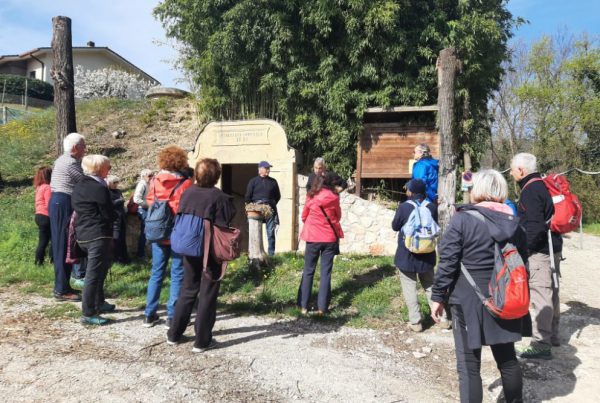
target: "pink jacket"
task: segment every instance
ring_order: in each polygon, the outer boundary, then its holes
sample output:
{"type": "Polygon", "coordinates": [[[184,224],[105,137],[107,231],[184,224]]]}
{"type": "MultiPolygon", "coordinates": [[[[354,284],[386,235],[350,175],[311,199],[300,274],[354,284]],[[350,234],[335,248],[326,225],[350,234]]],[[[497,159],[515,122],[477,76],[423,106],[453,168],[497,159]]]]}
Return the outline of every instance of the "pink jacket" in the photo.
{"type": "Polygon", "coordinates": [[[342,213],[340,208],[339,195],[328,189],[324,188],[312,198],[307,195],[302,215],[302,220],[304,224],[300,237],[307,242],[334,242],[339,238],[343,238],[343,232],[340,223],[342,213]],[[336,231],[337,239],[323,212],[320,207],[322,206],[336,231]]]}
{"type": "Polygon", "coordinates": [[[35,199],[35,214],[39,214],[43,215],[48,216],[48,207],[51,195],[51,188],[49,184],[41,184],[36,188],[35,199]]]}

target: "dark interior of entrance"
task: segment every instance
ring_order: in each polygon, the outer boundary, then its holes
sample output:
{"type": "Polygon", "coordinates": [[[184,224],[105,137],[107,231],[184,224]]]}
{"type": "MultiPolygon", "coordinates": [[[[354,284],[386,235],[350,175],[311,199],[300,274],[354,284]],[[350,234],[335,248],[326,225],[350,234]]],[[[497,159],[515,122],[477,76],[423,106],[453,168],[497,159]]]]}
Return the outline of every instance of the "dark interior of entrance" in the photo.
{"type": "Polygon", "coordinates": [[[248,251],[248,226],[245,211],[245,203],[244,198],[248,182],[257,174],[257,164],[222,164],[221,190],[226,193],[234,197],[234,202],[236,209],[236,215],[232,222],[232,226],[241,230],[242,234],[242,250],[248,251]]]}

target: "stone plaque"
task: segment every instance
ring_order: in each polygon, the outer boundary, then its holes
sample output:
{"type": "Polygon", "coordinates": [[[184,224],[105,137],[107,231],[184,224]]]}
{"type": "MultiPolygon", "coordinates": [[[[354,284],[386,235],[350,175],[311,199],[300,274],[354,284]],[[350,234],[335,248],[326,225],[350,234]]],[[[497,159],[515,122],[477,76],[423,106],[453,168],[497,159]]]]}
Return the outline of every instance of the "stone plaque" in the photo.
{"type": "Polygon", "coordinates": [[[244,131],[234,128],[229,129],[227,128],[221,130],[216,133],[214,145],[219,146],[254,145],[266,145],[270,144],[268,135],[269,127],[261,129],[256,129],[244,131]]]}

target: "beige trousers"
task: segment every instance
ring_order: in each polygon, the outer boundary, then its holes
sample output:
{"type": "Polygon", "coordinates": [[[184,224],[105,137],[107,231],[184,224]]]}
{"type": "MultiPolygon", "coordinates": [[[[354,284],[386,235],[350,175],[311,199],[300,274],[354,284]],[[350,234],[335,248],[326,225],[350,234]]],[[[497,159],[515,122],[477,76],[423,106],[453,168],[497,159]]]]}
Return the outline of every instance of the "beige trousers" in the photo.
{"type": "MultiPolygon", "coordinates": [[[[532,344],[541,344],[550,346],[552,342],[559,342],[558,333],[560,314],[558,276],[553,276],[549,255],[540,253],[535,253],[529,256],[529,267],[530,277],[529,281],[530,291],[530,310],[532,321],[532,344]]],[[[554,255],[555,261],[561,259],[556,259],[556,255],[554,255]]]]}

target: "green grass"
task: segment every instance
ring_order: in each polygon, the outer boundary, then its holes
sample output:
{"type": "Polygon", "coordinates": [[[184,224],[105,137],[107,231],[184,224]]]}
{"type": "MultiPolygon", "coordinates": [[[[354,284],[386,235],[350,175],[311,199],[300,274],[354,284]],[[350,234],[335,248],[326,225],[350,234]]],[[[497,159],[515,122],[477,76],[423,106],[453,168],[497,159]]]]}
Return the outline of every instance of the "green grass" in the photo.
{"type": "Polygon", "coordinates": [[[583,229],[584,232],[590,234],[600,236],[600,223],[594,223],[592,224],[584,224],[583,229]]]}
{"type": "MultiPolygon", "coordinates": [[[[48,297],[52,295],[54,275],[52,266],[48,263],[41,267],[34,266],[34,252],[37,242],[37,228],[34,222],[34,192],[31,182],[35,166],[52,163],[54,116],[52,110],[29,117],[21,122],[13,122],[0,128],[0,156],[0,170],[5,182],[0,191],[0,286],[9,286],[25,293],[33,293],[48,297]]],[[[313,319],[338,324],[348,324],[352,326],[386,326],[407,319],[399,280],[391,257],[350,256],[342,255],[336,258],[332,275],[332,287],[331,316],[313,319]]],[[[231,263],[221,287],[218,307],[227,312],[295,317],[301,314],[295,305],[303,267],[303,258],[292,253],[276,255],[269,267],[258,270],[252,270],[244,256],[231,263]]],[[[114,264],[105,283],[107,297],[117,299],[118,305],[140,308],[145,304],[145,294],[150,271],[150,262],[146,260],[128,265],[114,264]]],[[[128,101],[103,100],[78,104],[78,119],[82,120],[118,109],[122,111],[131,108],[134,118],[140,118],[139,103],[128,101]]],[[[48,308],[44,315],[70,316],[71,308],[48,308]]],[[[314,306],[319,282],[319,269],[316,270],[311,307],[314,306]]],[[[168,300],[169,282],[167,278],[161,294],[161,304],[168,300]]],[[[420,300],[426,314],[428,310],[426,300],[421,289],[420,300]]],[[[150,108],[161,111],[167,107],[160,103],[150,108]]]]}

